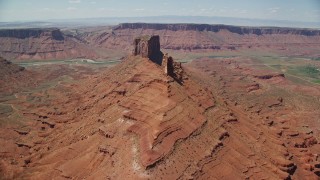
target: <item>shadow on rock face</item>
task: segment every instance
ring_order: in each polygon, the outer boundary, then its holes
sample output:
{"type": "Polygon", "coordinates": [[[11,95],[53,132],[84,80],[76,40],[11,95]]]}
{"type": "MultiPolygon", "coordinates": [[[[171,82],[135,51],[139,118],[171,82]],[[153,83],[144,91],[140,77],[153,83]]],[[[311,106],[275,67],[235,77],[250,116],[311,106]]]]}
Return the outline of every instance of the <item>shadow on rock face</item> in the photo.
{"type": "Polygon", "coordinates": [[[138,56],[136,55],[140,55],[143,57],[148,58],[152,61],[159,65],[161,65],[162,64],[163,54],[160,50],[160,40],[159,36],[141,36],[143,37],[136,38],[134,41],[134,50],[133,55],[138,56]]]}

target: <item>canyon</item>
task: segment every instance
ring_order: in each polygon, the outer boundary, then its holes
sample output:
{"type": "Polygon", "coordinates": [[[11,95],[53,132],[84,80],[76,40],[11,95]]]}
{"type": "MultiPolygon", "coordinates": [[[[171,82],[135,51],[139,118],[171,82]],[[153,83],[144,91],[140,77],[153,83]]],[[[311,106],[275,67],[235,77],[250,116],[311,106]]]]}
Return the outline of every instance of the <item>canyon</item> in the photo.
{"type": "Polygon", "coordinates": [[[318,60],[320,49],[320,30],[291,28],[259,27],[241,27],[222,25],[168,24],[126,23],[111,27],[81,27],[77,30],[65,28],[4,30],[0,30],[0,55],[6,57],[0,59],[1,86],[0,91],[0,148],[0,176],[5,179],[190,179],[320,179],[320,87],[316,80],[320,77],[316,68],[320,67],[318,60]],[[120,63],[103,66],[99,64],[86,64],[76,60],[74,64],[34,64],[22,67],[23,62],[36,60],[75,59],[87,58],[99,61],[117,58],[109,54],[112,50],[121,52],[120,63]],[[192,61],[184,62],[179,57],[186,58],[186,53],[192,61]]]}
{"type": "Polygon", "coordinates": [[[124,49],[131,49],[132,40],[137,36],[146,35],[159,35],[161,40],[161,48],[171,50],[180,50],[188,52],[193,51],[225,51],[252,49],[261,49],[263,48],[267,50],[282,53],[297,54],[295,50],[301,46],[309,47],[313,54],[318,48],[319,50],[320,31],[316,29],[283,28],[277,27],[242,27],[223,25],[175,24],[156,24],[134,23],[125,23],[114,27],[108,32],[99,30],[92,33],[83,33],[87,36],[82,36],[81,32],[80,34],[76,35],[81,38],[88,39],[89,43],[98,47],[124,49]]]}
{"type": "Polygon", "coordinates": [[[109,56],[102,52],[107,50],[116,51],[120,51],[125,56],[129,54],[132,48],[132,43],[135,37],[146,35],[159,35],[161,42],[161,48],[168,50],[191,52],[202,52],[256,50],[262,49],[282,54],[301,56],[315,54],[320,46],[320,30],[314,29],[274,27],[247,27],[224,25],[190,24],[157,24],[135,23],[124,23],[116,26],[100,27],[85,27],[76,29],[68,28],[61,30],[56,28],[38,29],[4,29],[0,30],[0,56],[9,59],[18,59],[22,60],[31,59],[37,60],[44,59],[50,60],[55,59],[80,58],[104,59],[109,56]],[[302,46],[306,47],[304,52],[297,51],[302,46]]]}

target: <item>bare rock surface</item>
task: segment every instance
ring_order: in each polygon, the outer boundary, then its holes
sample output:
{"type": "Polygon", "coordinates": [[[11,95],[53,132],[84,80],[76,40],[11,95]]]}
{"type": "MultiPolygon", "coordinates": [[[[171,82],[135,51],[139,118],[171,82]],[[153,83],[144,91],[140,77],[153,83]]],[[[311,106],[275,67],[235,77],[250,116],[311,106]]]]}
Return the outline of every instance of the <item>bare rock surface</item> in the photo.
{"type": "Polygon", "coordinates": [[[160,40],[159,36],[141,36],[143,37],[135,38],[134,42],[134,46],[133,55],[135,56],[140,55],[141,57],[148,58],[154,62],[160,65],[162,64],[163,53],[160,50],[160,40]]]}
{"type": "Polygon", "coordinates": [[[0,29],[0,56],[9,59],[31,59],[36,60],[51,59],[49,60],[56,59],[79,58],[92,58],[96,57],[95,52],[89,48],[84,45],[79,43],[72,38],[64,35],[60,30],[56,28],[38,29],[0,29]]]}
{"type": "Polygon", "coordinates": [[[31,92],[20,99],[20,106],[13,106],[17,115],[26,119],[20,124],[6,124],[0,126],[0,173],[5,179],[179,179],[319,179],[319,125],[317,121],[320,117],[318,100],[313,97],[320,97],[319,87],[312,87],[315,91],[303,91],[282,76],[271,76],[271,78],[257,78],[273,73],[251,69],[248,65],[239,65],[233,58],[213,60],[206,58],[196,60],[186,65],[177,63],[167,55],[163,57],[161,66],[138,52],[137,56],[129,56],[121,63],[109,69],[86,77],[77,82],[62,84],[42,92],[31,92]],[[37,101],[30,101],[29,96],[34,96],[37,101]]]}

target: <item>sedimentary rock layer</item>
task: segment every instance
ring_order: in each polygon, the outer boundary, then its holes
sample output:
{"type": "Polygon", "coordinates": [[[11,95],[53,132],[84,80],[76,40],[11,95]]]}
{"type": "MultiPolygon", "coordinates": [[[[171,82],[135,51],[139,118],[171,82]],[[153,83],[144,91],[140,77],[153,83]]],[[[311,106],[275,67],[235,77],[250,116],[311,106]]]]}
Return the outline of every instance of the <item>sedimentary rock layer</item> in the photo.
{"type": "Polygon", "coordinates": [[[149,29],[160,30],[183,31],[197,31],[201,32],[205,31],[218,32],[224,30],[242,35],[247,34],[261,35],[274,34],[290,34],[294,35],[315,36],[320,36],[320,30],[314,29],[293,28],[275,27],[247,27],[243,26],[221,25],[198,24],[163,24],[141,23],[123,23],[113,28],[114,30],[133,29],[149,29]]]}
{"type": "Polygon", "coordinates": [[[96,47],[111,48],[126,48],[131,49],[131,43],[135,37],[143,35],[159,35],[161,40],[161,47],[165,49],[194,51],[199,50],[212,50],[216,51],[223,50],[231,50],[265,48],[280,51],[287,51],[289,50],[295,53],[294,49],[296,49],[300,46],[310,47],[310,49],[319,48],[320,36],[320,31],[315,29],[284,28],[276,27],[245,27],[222,25],[192,24],[156,24],[134,23],[125,23],[114,27],[112,31],[102,31],[90,33],[87,33],[82,36],[79,33],[79,37],[82,37],[91,44],[96,47]]]}
{"type": "Polygon", "coordinates": [[[8,59],[31,59],[35,60],[52,59],[84,58],[94,58],[95,54],[93,50],[79,43],[72,38],[64,36],[62,32],[58,29],[54,28],[47,29],[6,29],[0,30],[0,55],[8,59]]]}

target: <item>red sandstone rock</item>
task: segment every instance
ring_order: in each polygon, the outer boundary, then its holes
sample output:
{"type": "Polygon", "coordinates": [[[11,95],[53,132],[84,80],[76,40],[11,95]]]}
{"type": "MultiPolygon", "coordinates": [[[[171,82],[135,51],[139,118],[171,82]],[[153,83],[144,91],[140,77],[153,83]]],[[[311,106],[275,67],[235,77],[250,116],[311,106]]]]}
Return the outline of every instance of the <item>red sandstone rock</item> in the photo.
{"type": "Polygon", "coordinates": [[[155,34],[159,35],[162,41],[161,47],[165,49],[191,51],[219,51],[224,50],[231,51],[240,49],[271,49],[278,52],[288,51],[291,55],[298,53],[288,47],[300,48],[301,46],[313,48],[319,46],[320,39],[319,30],[313,29],[276,28],[246,27],[242,27],[223,25],[215,25],[179,24],[157,24],[135,23],[125,23],[117,26],[110,30],[85,33],[80,36],[93,45],[99,47],[104,47],[110,49],[126,48],[127,50],[131,50],[130,46],[132,41],[138,35],[151,35],[155,34]],[[185,38],[187,34],[188,38],[185,38]]]}
{"type": "MultiPolygon", "coordinates": [[[[319,115],[313,106],[319,106],[298,90],[297,95],[286,85],[274,84],[267,80],[254,78],[242,70],[250,71],[249,68],[240,69],[235,66],[233,61],[219,62],[197,60],[187,65],[172,65],[173,69],[169,69],[154,63],[148,59],[137,56],[131,56],[119,64],[109,69],[82,79],[78,83],[59,85],[55,88],[32,92],[17,100],[21,103],[16,112],[26,120],[21,122],[28,133],[18,128],[13,128],[9,125],[0,128],[0,153],[1,157],[0,174],[9,179],[50,179],[54,178],[95,179],[266,179],[316,179],[319,175],[319,159],[316,154],[320,151],[317,141],[318,133],[315,128],[319,124],[311,124],[307,119],[318,119],[319,115]],[[247,93],[247,87],[255,83],[257,80],[263,88],[253,93],[247,93]],[[310,134],[304,133],[305,124],[314,131],[310,134]],[[37,97],[39,101],[27,101],[28,97],[37,97]],[[176,80],[177,75],[181,75],[183,84],[176,80]],[[216,76],[209,76],[213,70],[216,76]]],[[[288,83],[286,79],[282,78],[284,82],[288,83]]]]}
{"type": "Polygon", "coordinates": [[[83,58],[95,58],[96,56],[95,52],[84,45],[79,43],[71,37],[66,36],[58,29],[54,28],[48,29],[6,29],[0,30],[0,56],[9,59],[30,59],[34,60],[53,59],[60,59],[83,58]]]}
{"type": "Polygon", "coordinates": [[[159,36],[141,36],[143,37],[135,38],[134,42],[134,46],[133,55],[135,56],[140,55],[145,58],[148,58],[154,62],[160,65],[162,64],[162,60],[163,54],[160,50],[160,41],[159,36]]]}

